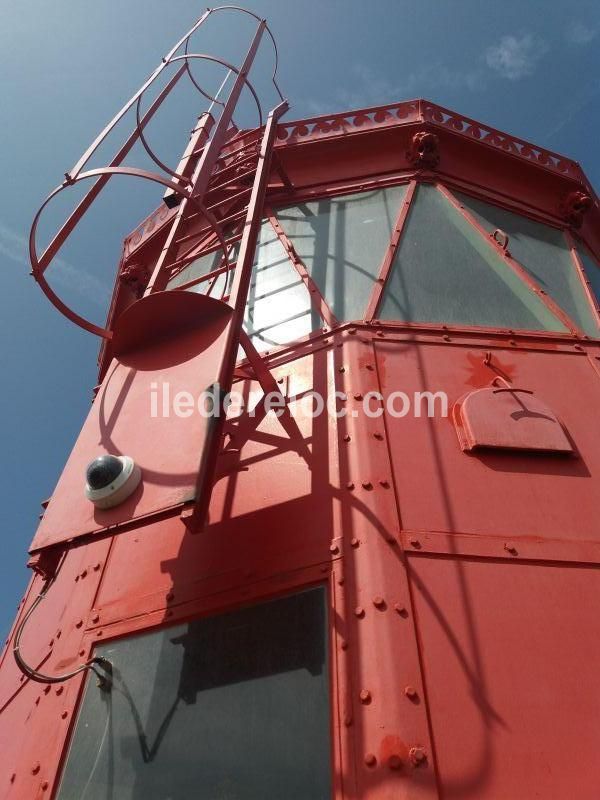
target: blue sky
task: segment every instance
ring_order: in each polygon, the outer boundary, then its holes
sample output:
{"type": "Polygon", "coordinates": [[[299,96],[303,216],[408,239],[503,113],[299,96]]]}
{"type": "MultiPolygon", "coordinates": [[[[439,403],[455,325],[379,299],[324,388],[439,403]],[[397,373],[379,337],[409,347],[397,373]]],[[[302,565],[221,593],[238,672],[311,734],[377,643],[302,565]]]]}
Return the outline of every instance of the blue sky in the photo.
{"type": "MultiPolygon", "coordinates": [[[[4,466],[1,484],[0,635],[8,629],[27,579],[26,551],[35,530],[40,501],[50,495],[88,409],[95,375],[98,340],[64,320],[49,304],[29,276],[26,239],[35,208],[72,165],[98,131],[157,64],[159,59],[202,12],[203,5],[185,0],[131,0],[121,3],[91,0],[25,0],[18,4],[0,0],[0,168],[2,192],[0,207],[0,305],[2,386],[0,401],[4,466]]],[[[600,156],[596,142],[600,125],[600,6],[596,0],[484,3],[479,0],[360,0],[257,0],[249,7],[268,18],[280,49],[280,83],[291,104],[290,119],[421,96],[579,160],[596,188],[600,185],[600,156]]],[[[103,304],[109,293],[122,237],[157,203],[157,192],[122,182],[98,208],[52,270],[56,284],[79,309],[101,320],[103,304]]],[[[166,120],[148,129],[160,155],[175,165],[197,113],[201,111],[194,94],[182,94],[169,105],[166,120]]],[[[250,29],[230,16],[198,42],[198,49],[238,60],[250,29]]],[[[266,46],[258,64],[258,86],[266,91],[265,75],[273,55],[266,46]]],[[[253,109],[245,101],[239,122],[254,125],[253,109]]],[[[219,80],[216,70],[196,71],[213,88],[219,80]]],[[[58,222],[59,206],[49,214],[48,223],[58,222]]],[[[51,230],[44,224],[41,238],[51,230]]]]}

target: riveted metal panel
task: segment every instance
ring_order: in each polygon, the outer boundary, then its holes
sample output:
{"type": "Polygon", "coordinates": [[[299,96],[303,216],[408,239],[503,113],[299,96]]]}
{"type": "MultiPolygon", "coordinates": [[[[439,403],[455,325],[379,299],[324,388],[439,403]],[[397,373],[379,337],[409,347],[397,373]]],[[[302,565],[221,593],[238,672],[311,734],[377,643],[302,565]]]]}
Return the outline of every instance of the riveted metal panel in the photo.
{"type": "Polygon", "coordinates": [[[574,797],[589,800],[597,797],[600,774],[596,754],[600,745],[600,697],[597,690],[597,665],[600,658],[600,623],[597,612],[600,573],[598,568],[455,558],[441,558],[415,555],[410,558],[410,571],[442,796],[446,798],[484,798],[491,800],[543,797],[552,800],[574,797]]]}

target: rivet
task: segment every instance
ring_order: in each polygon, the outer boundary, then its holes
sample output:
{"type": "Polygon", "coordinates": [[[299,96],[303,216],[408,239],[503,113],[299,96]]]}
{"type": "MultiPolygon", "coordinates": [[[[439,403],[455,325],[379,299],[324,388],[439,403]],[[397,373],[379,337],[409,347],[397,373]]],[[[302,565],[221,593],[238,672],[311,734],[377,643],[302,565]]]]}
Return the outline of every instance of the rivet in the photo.
{"type": "Polygon", "coordinates": [[[340,373],[344,373],[345,372],[345,368],[344,366],[340,366],[338,369],[338,370],[340,373]]]}
{"type": "Polygon", "coordinates": [[[10,783],[14,783],[14,782],[16,778],[16,773],[13,773],[10,778],[10,783]]]}
{"type": "Polygon", "coordinates": [[[94,614],[92,618],[92,622],[95,624],[96,623],[98,623],[100,618],[98,614],[94,614]]]}
{"type": "Polygon", "coordinates": [[[383,331],[377,331],[377,333],[376,335],[383,338],[385,335],[383,331]]]}
{"type": "Polygon", "coordinates": [[[374,370],[374,365],[370,364],[367,364],[366,367],[367,370],[372,371],[374,370]]]}
{"type": "Polygon", "coordinates": [[[415,548],[420,548],[421,546],[419,539],[415,537],[411,537],[409,541],[410,541],[411,546],[415,548]]]}
{"type": "Polygon", "coordinates": [[[364,617],[365,613],[364,608],[360,606],[357,606],[354,612],[356,617],[360,617],[358,618],[364,617]]]}
{"type": "Polygon", "coordinates": [[[356,328],[349,328],[348,331],[348,333],[352,335],[356,333],[356,328]]]}
{"type": "Polygon", "coordinates": [[[354,395],[354,399],[358,400],[362,400],[363,399],[363,395],[360,393],[355,393],[354,395]]]}
{"type": "Polygon", "coordinates": [[[414,765],[419,765],[425,762],[427,758],[427,754],[424,748],[419,746],[416,746],[409,749],[409,757],[411,761],[414,765]]]}
{"type": "Polygon", "coordinates": [[[389,481],[386,479],[381,479],[380,478],[379,483],[383,488],[389,488],[389,481]]]}
{"type": "Polygon", "coordinates": [[[339,552],[339,548],[336,544],[332,543],[329,548],[331,553],[334,554],[340,553],[339,552]]]}
{"type": "Polygon", "coordinates": [[[86,656],[85,655],[85,650],[80,650],[79,652],[79,656],[82,657],[86,656]]]}
{"type": "Polygon", "coordinates": [[[401,616],[405,617],[409,615],[406,608],[397,602],[394,606],[395,611],[401,616]]]}
{"type": "Polygon", "coordinates": [[[371,699],[371,694],[369,690],[367,689],[362,689],[360,692],[359,696],[361,703],[366,704],[370,703],[372,698],[371,699]]]}
{"type": "Polygon", "coordinates": [[[364,758],[364,761],[367,766],[371,767],[375,766],[377,760],[375,755],[372,753],[367,753],[364,758]]]}
{"type": "Polygon", "coordinates": [[[504,544],[504,548],[506,551],[512,555],[517,555],[518,553],[517,549],[513,543],[508,542],[504,544]]]}
{"type": "Polygon", "coordinates": [[[337,581],[340,586],[344,585],[345,580],[343,576],[340,576],[337,581]]]}
{"type": "Polygon", "coordinates": [[[395,770],[402,768],[402,760],[400,756],[396,754],[389,756],[388,763],[388,768],[395,770]]]}
{"type": "Polygon", "coordinates": [[[353,548],[357,548],[358,547],[360,543],[358,538],[354,537],[353,536],[350,543],[353,548]]]}
{"type": "Polygon", "coordinates": [[[583,351],[583,347],[577,344],[575,346],[574,344],[574,349],[578,350],[579,351],[583,351]]]}
{"type": "Polygon", "coordinates": [[[385,601],[383,597],[379,596],[375,596],[373,599],[373,605],[377,608],[382,609],[385,605],[385,601]]]}
{"type": "Polygon", "coordinates": [[[346,488],[349,490],[353,490],[355,486],[356,485],[352,482],[348,482],[346,485],[346,488]]]}
{"type": "Polygon", "coordinates": [[[49,785],[48,781],[44,781],[41,785],[41,787],[42,791],[46,791],[48,789],[49,785]]]}
{"type": "Polygon", "coordinates": [[[383,434],[379,432],[376,432],[373,434],[375,439],[379,440],[383,440],[383,434]]]}
{"type": "Polygon", "coordinates": [[[64,689],[64,687],[62,686],[58,686],[56,689],[56,695],[59,696],[63,693],[64,689]]]}
{"type": "Polygon", "coordinates": [[[362,484],[363,488],[370,490],[373,488],[373,484],[369,481],[363,481],[362,484]]]}
{"type": "Polygon", "coordinates": [[[101,637],[103,634],[102,630],[98,630],[96,635],[97,637],[101,637]]]}
{"type": "Polygon", "coordinates": [[[95,572],[96,571],[99,571],[101,567],[101,563],[99,562],[95,564],[93,568],[95,572]]]}
{"type": "Polygon", "coordinates": [[[39,705],[41,698],[41,696],[38,696],[35,701],[35,705],[39,705]]]}
{"type": "Polygon", "coordinates": [[[39,762],[38,762],[34,764],[31,770],[31,773],[34,775],[38,774],[41,768],[39,762]]]}
{"type": "Polygon", "coordinates": [[[50,685],[46,685],[43,690],[44,694],[48,695],[51,690],[51,686],[50,685]]]}
{"type": "Polygon", "coordinates": [[[509,342],[510,345],[515,346],[517,345],[515,344],[517,344],[515,340],[511,339],[509,342]]]}
{"type": "Polygon", "coordinates": [[[340,643],[340,645],[341,649],[345,651],[346,650],[348,649],[348,642],[344,639],[342,639],[340,643]]]}
{"type": "Polygon", "coordinates": [[[345,434],[343,438],[344,441],[347,442],[351,441],[351,436],[349,434],[345,434]]]}
{"type": "Polygon", "coordinates": [[[443,336],[443,340],[448,342],[451,341],[451,337],[447,334],[443,336]]]}
{"type": "Polygon", "coordinates": [[[62,719],[66,719],[68,716],[68,710],[67,712],[66,710],[62,712],[61,717],[62,719]]]}
{"type": "Polygon", "coordinates": [[[405,687],[404,691],[405,695],[411,699],[415,699],[418,696],[417,691],[413,686],[409,685],[405,687]]]}

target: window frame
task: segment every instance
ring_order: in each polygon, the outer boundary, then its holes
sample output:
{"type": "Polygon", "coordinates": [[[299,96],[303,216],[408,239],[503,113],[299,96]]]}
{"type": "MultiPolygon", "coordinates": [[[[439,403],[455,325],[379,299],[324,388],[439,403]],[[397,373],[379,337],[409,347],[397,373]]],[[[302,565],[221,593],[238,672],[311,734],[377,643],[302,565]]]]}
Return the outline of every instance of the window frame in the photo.
{"type": "MultiPolygon", "coordinates": [[[[594,259],[598,260],[594,250],[576,235],[569,225],[557,215],[553,216],[516,199],[506,197],[455,177],[424,172],[420,170],[404,170],[370,176],[362,180],[354,178],[334,184],[319,184],[303,188],[291,194],[283,190],[266,199],[262,216],[263,222],[270,221],[286,250],[291,263],[307,286],[313,308],[323,321],[323,328],[315,330],[303,337],[268,350],[262,355],[282,354],[295,346],[317,340],[334,330],[355,324],[378,324],[377,314],[416,191],[420,183],[433,184],[439,191],[454,198],[456,204],[461,205],[453,192],[459,191],[481,201],[561,231],[571,253],[571,259],[599,327],[598,337],[591,337],[580,330],[577,324],[549,296],[539,293],[540,288],[515,259],[507,259],[507,267],[518,273],[520,278],[529,286],[559,320],[571,330],[565,332],[530,329],[510,329],[436,323],[386,320],[384,326],[397,329],[450,330],[487,335],[506,332],[513,336],[564,340],[581,339],[600,340],[600,303],[590,289],[583,265],[579,260],[574,242],[580,240],[594,259]],[[319,288],[312,280],[301,260],[293,258],[294,252],[293,244],[280,226],[278,231],[276,224],[278,210],[291,204],[329,199],[394,187],[408,184],[407,194],[401,205],[392,236],[379,269],[379,276],[367,301],[364,318],[345,322],[337,320],[319,288]]],[[[209,280],[216,281],[226,268],[220,268],[176,289],[184,290],[209,280]]],[[[214,243],[194,254],[194,259],[220,250],[218,243],[214,243]]],[[[467,214],[470,223],[488,240],[488,234],[467,214]]],[[[246,358],[237,364],[246,364],[246,358]]],[[[231,268],[236,269],[233,261],[231,268]]]]}
{"type": "MultiPolygon", "coordinates": [[[[344,699],[342,690],[343,680],[339,672],[337,654],[341,633],[336,624],[335,608],[338,602],[332,561],[303,567],[290,573],[277,572],[257,585],[242,585],[222,593],[200,594],[183,607],[158,610],[151,608],[141,614],[137,608],[132,616],[125,617],[112,625],[113,630],[104,635],[103,630],[87,629],[83,636],[81,650],[87,660],[93,658],[97,645],[103,646],[137,636],[158,632],[203,619],[208,619],[249,607],[264,604],[315,589],[323,589],[326,619],[325,626],[326,665],[329,702],[329,762],[331,797],[342,797],[342,750],[341,731],[338,722],[344,699]]],[[[58,797],[70,752],[75,739],[88,683],[96,678],[88,671],[81,674],[73,707],[69,727],[62,746],[62,754],[53,789],[58,797]]]]}

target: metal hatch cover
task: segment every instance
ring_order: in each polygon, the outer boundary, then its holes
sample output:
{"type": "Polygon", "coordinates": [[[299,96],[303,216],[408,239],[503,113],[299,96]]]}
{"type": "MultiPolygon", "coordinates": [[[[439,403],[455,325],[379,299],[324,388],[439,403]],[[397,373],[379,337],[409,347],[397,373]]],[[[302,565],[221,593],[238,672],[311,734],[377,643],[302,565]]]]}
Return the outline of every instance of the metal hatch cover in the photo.
{"type": "Polygon", "coordinates": [[[501,388],[492,386],[471,391],[457,401],[453,408],[453,421],[462,449],[468,452],[484,449],[497,449],[565,455],[573,454],[573,447],[559,419],[549,407],[529,390],[514,388],[501,388]]]}

